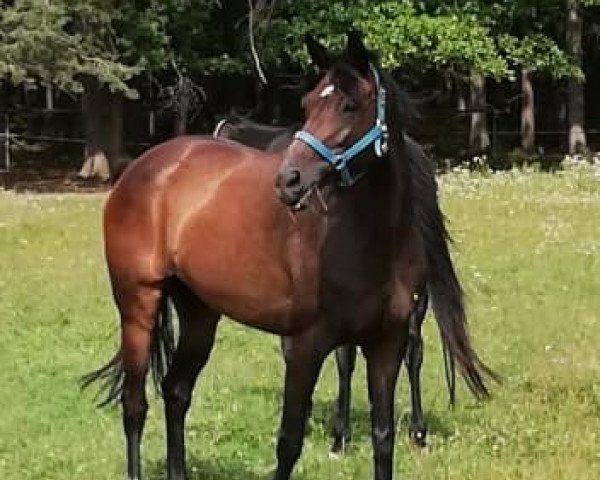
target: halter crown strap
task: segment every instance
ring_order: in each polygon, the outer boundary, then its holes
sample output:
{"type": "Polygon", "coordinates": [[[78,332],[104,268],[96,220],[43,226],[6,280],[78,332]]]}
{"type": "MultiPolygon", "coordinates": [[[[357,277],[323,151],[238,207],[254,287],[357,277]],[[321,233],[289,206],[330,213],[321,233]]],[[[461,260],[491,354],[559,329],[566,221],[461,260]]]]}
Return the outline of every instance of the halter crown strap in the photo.
{"type": "Polygon", "coordinates": [[[303,142],[312,149],[327,162],[332,165],[334,169],[340,173],[342,186],[351,186],[360,178],[364,175],[364,173],[354,177],[349,170],[349,162],[370,145],[373,144],[376,156],[380,158],[387,153],[387,136],[388,138],[387,126],[385,122],[385,107],[386,93],[384,87],[381,85],[378,72],[371,64],[370,69],[375,80],[377,95],[377,116],[375,125],[353,144],[341,153],[336,153],[328,147],[320,140],[308,131],[302,130],[295,133],[294,138],[303,142]]]}

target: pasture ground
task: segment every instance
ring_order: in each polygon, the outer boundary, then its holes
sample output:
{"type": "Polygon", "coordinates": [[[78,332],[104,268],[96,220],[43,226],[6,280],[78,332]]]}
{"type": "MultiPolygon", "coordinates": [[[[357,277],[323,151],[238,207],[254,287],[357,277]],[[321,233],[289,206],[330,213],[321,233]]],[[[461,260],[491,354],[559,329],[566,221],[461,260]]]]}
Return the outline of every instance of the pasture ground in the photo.
{"type": "MultiPolygon", "coordinates": [[[[494,388],[494,399],[481,405],[472,400],[460,382],[458,406],[452,411],[447,409],[438,336],[434,322],[428,319],[425,331],[426,356],[423,377],[424,404],[430,427],[430,446],[424,454],[410,447],[407,438],[408,389],[404,371],[399,380],[397,400],[398,424],[395,470],[397,479],[558,480],[600,479],[600,180],[586,168],[552,174],[513,172],[487,176],[462,172],[441,177],[442,203],[455,239],[454,258],[467,294],[472,334],[481,356],[504,377],[504,385],[494,388]]],[[[111,480],[124,477],[120,411],[116,409],[95,410],[92,392],[79,393],[77,377],[107,361],[115,349],[118,330],[101,252],[100,215],[103,194],[17,194],[0,190],[0,477],[4,480],[62,479],[111,480]]],[[[192,480],[265,480],[274,462],[274,438],[279,419],[282,364],[277,339],[223,321],[214,353],[199,383],[188,422],[188,457],[192,480]]],[[[294,479],[370,479],[371,453],[363,360],[359,361],[355,378],[353,410],[354,442],[343,458],[332,459],[328,456],[330,421],[335,390],[334,363],[329,359],[318,384],[310,430],[294,479]]],[[[163,432],[161,403],[153,393],[143,448],[143,464],[147,480],[163,478],[163,432]]]]}

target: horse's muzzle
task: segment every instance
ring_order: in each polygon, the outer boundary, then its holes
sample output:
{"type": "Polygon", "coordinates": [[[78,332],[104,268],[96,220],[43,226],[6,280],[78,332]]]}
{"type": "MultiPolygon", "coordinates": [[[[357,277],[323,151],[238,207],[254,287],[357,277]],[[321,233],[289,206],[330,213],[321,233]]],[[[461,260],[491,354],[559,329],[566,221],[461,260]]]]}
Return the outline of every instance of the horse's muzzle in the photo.
{"type": "Polygon", "coordinates": [[[301,182],[301,174],[299,170],[294,168],[280,170],[275,180],[275,189],[278,197],[282,203],[291,208],[298,209],[297,207],[304,195],[306,190],[301,182]]]}

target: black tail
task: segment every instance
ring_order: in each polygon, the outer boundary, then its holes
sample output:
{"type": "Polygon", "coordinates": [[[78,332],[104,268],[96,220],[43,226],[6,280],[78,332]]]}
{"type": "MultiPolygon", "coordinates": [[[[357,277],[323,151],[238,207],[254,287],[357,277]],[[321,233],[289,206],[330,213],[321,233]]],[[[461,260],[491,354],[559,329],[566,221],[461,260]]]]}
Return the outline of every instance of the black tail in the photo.
{"type": "Polygon", "coordinates": [[[404,135],[404,149],[410,171],[410,187],[413,198],[412,212],[414,221],[423,243],[428,272],[427,283],[431,299],[432,308],[442,336],[442,341],[457,364],[470,389],[477,398],[489,397],[489,392],[483,378],[487,376],[495,380],[499,380],[498,376],[481,361],[472,347],[468,332],[463,297],[463,292],[456,275],[449,253],[448,244],[451,240],[445,226],[443,215],[439,207],[435,172],[431,161],[415,141],[404,135]]]}
{"type": "Polygon", "coordinates": [[[173,355],[176,347],[176,339],[173,318],[168,296],[163,294],[161,301],[157,320],[153,332],[153,336],[151,350],[151,358],[150,362],[152,373],[153,382],[158,393],[162,396],[162,383],[172,362],[173,355]]]}
{"type": "Polygon", "coordinates": [[[95,382],[100,382],[98,396],[104,392],[104,397],[97,404],[98,407],[103,407],[115,403],[120,399],[123,388],[124,374],[121,359],[120,349],[107,364],[100,368],[84,375],[80,378],[81,390],[85,389],[95,382]]]}
{"type": "MultiPolygon", "coordinates": [[[[154,383],[158,393],[162,394],[162,383],[172,359],[176,344],[173,321],[167,294],[162,295],[152,336],[150,363],[154,383]]],[[[99,382],[99,395],[105,394],[98,403],[98,407],[103,407],[116,402],[120,399],[123,391],[124,373],[120,349],[106,365],[81,377],[81,389],[85,389],[94,383],[99,382]]]]}
{"type": "Polygon", "coordinates": [[[454,358],[449,351],[448,347],[442,337],[442,346],[444,362],[444,368],[445,372],[446,384],[448,390],[449,398],[449,407],[454,407],[456,399],[455,390],[455,367],[454,358]]]}
{"type": "Polygon", "coordinates": [[[451,356],[458,364],[460,370],[469,388],[477,398],[484,398],[489,396],[489,392],[484,380],[485,375],[498,381],[498,376],[481,361],[473,348],[469,337],[463,299],[463,291],[457,279],[448,251],[446,239],[442,237],[438,243],[436,250],[428,249],[429,281],[429,288],[432,299],[432,307],[445,344],[451,356]]]}

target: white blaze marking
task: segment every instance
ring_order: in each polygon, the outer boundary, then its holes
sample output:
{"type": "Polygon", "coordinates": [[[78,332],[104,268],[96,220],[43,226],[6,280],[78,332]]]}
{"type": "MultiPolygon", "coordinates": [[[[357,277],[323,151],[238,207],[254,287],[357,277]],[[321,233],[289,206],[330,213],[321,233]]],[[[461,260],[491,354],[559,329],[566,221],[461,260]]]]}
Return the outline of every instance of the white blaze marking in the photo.
{"type": "Polygon", "coordinates": [[[329,96],[334,92],[335,88],[336,87],[332,84],[329,84],[320,92],[319,96],[320,98],[324,98],[329,96]]]}

